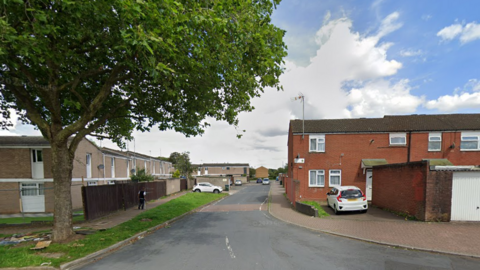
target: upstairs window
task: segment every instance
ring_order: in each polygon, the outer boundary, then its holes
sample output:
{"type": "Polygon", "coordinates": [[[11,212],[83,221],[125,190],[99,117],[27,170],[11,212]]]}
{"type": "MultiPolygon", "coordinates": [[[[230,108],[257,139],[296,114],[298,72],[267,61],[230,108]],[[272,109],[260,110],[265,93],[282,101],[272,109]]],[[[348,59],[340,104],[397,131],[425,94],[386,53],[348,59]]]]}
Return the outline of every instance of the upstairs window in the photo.
{"type": "Polygon", "coordinates": [[[309,151],[312,152],[325,152],[325,135],[310,135],[309,147],[309,151]]]}
{"type": "Polygon", "coordinates": [[[442,138],[441,133],[430,133],[429,136],[428,147],[428,151],[441,151],[441,146],[442,138]]]}
{"type": "Polygon", "coordinates": [[[324,170],[310,170],[309,173],[309,187],[324,187],[325,183],[325,174],[324,170]]]}
{"type": "Polygon", "coordinates": [[[461,136],[461,140],[460,149],[463,150],[480,150],[479,145],[480,147],[479,141],[480,133],[464,132],[462,132],[461,136]]]}
{"type": "Polygon", "coordinates": [[[389,134],[390,140],[390,145],[406,145],[406,133],[391,133],[389,134]]]}

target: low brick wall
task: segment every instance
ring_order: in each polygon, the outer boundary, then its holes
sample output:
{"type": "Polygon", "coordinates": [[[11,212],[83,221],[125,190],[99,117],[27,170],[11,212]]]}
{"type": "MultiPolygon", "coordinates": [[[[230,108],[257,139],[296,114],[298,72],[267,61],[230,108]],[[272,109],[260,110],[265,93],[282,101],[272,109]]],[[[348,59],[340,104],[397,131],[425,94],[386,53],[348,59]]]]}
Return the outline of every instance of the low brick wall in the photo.
{"type": "Polygon", "coordinates": [[[295,209],[299,212],[310,216],[317,217],[318,217],[318,210],[313,207],[313,206],[302,203],[298,201],[295,204],[295,209]]]}
{"type": "Polygon", "coordinates": [[[176,178],[174,179],[170,179],[164,180],[166,183],[166,191],[167,195],[173,194],[179,192],[180,192],[180,178],[176,178]]]}

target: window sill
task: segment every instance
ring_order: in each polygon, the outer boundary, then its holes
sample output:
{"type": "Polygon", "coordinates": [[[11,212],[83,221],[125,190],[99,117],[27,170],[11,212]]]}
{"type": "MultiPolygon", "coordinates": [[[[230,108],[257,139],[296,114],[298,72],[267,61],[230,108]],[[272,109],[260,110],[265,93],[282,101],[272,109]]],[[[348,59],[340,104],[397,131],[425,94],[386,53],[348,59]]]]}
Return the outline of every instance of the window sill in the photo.
{"type": "Polygon", "coordinates": [[[325,153],[325,151],[309,151],[309,153],[325,153]]]}
{"type": "Polygon", "coordinates": [[[476,152],[480,151],[480,149],[460,149],[460,151],[469,152],[476,152]]]}
{"type": "Polygon", "coordinates": [[[307,187],[312,188],[323,188],[326,186],[322,185],[324,186],[316,186],[310,185],[307,187]]]}
{"type": "Polygon", "coordinates": [[[428,152],[440,152],[443,150],[428,150],[428,152]]]}
{"type": "Polygon", "coordinates": [[[401,144],[403,145],[391,144],[390,143],[389,147],[396,147],[400,148],[403,147],[407,147],[407,145],[401,144]]]}

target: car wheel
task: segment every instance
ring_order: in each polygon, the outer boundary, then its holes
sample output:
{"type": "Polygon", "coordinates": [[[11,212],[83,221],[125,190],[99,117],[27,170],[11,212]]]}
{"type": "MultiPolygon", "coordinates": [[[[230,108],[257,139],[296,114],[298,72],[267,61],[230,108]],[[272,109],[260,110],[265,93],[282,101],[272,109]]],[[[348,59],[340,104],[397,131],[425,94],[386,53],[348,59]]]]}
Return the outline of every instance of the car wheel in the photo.
{"type": "Polygon", "coordinates": [[[220,193],[219,192],[219,190],[215,189],[214,192],[216,194],[220,193]]]}
{"type": "Polygon", "coordinates": [[[333,208],[335,215],[339,215],[339,210],[338,212],[337,207],[334,203],[333,208]]]}
{"type": "Polygon", "coordinates": [[[202,192],[198,189],[197,189],[195,190],[193,191],[195,192],[202,192]]]}

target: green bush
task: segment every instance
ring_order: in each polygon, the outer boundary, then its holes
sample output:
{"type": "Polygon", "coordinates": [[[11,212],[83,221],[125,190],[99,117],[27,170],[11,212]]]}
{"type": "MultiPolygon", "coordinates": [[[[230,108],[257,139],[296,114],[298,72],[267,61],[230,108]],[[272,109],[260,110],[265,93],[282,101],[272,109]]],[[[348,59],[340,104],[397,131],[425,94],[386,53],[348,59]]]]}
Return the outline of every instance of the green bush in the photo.
{"type": "Polygon", "coordinates": [[[180,172],[178,169],[173,173],[172,177],[175,178],[179,178],[180,176],[180,172]]]}
{"type": "Polygon", "coordinates": [[[135,182],[147,182],[152,181],[154,180],[154,176],[149,174],[146,174],[145,169],[140,169],[135,174],[131,176],[131,180],[135,182]]]}

